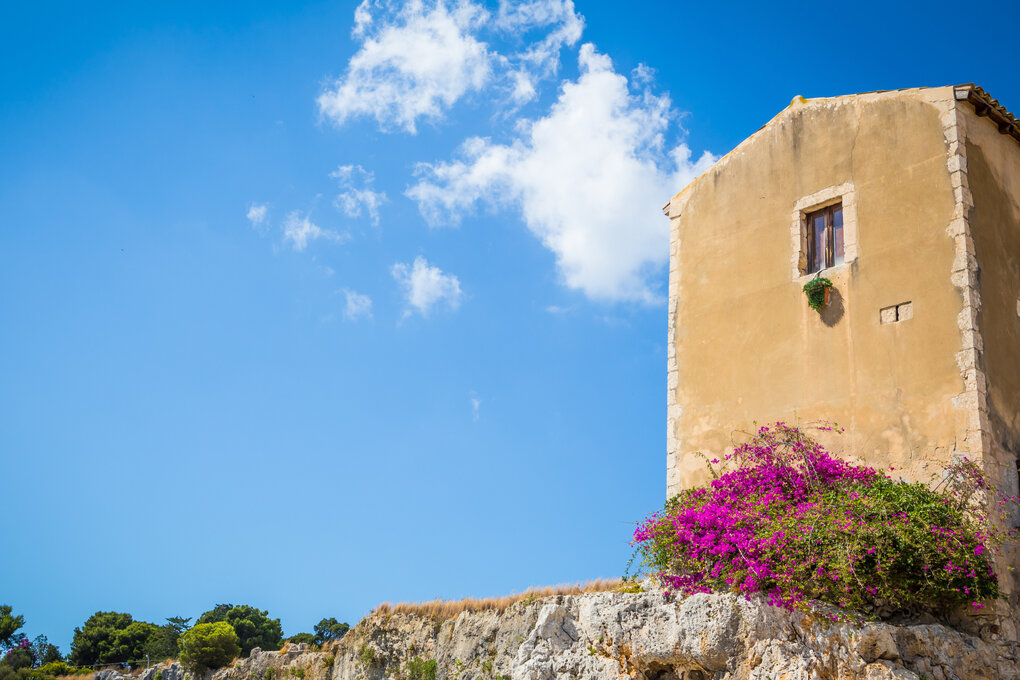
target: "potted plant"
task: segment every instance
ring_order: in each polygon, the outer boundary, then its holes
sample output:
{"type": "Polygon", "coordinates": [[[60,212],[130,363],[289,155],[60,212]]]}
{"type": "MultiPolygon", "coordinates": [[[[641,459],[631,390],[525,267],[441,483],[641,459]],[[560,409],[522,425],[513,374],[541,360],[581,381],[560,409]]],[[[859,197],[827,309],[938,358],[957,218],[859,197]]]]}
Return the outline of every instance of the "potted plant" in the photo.
{"type": "Polygon", "coordinates": [[[802,287],[807,297],[809,306],[815,311],[819,311],[829,303],[830,296],[831,280],[818,276],[809,281],[802,287]]]}

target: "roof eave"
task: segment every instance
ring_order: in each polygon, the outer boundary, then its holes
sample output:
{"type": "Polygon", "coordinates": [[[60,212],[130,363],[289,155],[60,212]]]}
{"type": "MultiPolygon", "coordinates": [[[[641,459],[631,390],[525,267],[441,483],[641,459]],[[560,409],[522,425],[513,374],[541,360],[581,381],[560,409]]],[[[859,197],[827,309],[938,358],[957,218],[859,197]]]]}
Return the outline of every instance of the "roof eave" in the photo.
{"type": "Polygon", "coordinates": [[[972,83],[953,87],[956,101],[969,101],[973,106],[978,117],[988,117],[997,127],[1000,133],[1010,136],[1020,144],[1020,122],[1003,106],[980,87],[972,83]]]}

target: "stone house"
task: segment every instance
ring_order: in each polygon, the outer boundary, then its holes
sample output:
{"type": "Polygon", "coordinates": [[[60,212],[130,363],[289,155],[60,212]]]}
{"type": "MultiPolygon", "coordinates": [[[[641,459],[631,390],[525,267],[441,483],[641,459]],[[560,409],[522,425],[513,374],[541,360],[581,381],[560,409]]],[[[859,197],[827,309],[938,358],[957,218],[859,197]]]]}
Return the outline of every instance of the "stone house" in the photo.
{"type": "Polygon", "coordinates": [[[797,99],[680,192],[665,207],[671,230],[669,290],[667,494],[706,479],[704,461],[694,453],[721,455],[757,423],[832,420],[846,431],[823,442],[845,457],[896,470],[907,478],[928,481],[957,455],[979,459],[1002,490],[1017,494],[1020,447],[1020,122],[979,87],[966,85],[911,89],[815,99],[797,99]],[[802,286],[820,274],[833,282],[829,303],[819,313],[809,308],[802,286]]]}

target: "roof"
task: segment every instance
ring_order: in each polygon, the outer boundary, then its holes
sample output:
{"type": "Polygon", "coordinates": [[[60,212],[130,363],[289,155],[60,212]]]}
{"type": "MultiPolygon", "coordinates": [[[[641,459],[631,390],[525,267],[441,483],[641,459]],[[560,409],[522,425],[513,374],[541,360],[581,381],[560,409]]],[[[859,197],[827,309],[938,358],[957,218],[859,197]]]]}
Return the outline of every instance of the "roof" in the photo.
{"type": "MultiPolygon", "coordinates": [[[[980,87],[972,83],[952,86],[956,101],[968,101],[973,105],[978,116],[987,117],[997,126],[1000,133],[1010,136],[1020,144],[1020,121],[1003,106],[980,87]]],[[[792,107],[803,104],[854,98],[869,95],[882,95],[888,93],[929,90],[938,88],[919,87],[921,88],[903,88],[896,90],[880,90],[840,96],[808,99],[798,95],[793,98],[790,105],[729,152],[718,159],[712,166],[690,182],[663,207],[663,212],[668,214],[672,202],[690,189],[704,176],[721,164],[792,107]]]]}
{"type": "Polygon", "coordinates": [[[967,100],[973,105],[978,116],[986,116],[997,125],[999,132],[1010,136],[1020,143],[1020,121],[996,100],[980,87],[972,83],[954,87],[956,100],[967,100]]]}

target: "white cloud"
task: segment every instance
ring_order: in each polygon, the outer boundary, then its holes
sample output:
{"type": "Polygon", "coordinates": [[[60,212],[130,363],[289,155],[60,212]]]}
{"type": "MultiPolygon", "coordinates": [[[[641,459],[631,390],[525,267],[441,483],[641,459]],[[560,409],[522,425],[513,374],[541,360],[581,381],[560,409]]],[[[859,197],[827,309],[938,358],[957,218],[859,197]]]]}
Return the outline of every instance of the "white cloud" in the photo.
{"type": "Polygon", "coordinates": [[[379,207],[389,200],[384,192],[377,192],[371,189],[374,179],[374,173],[365,170],[359,165],[345,165],[340,167],[329,176],[337,180],[341,193],[337,195],[334,204],[349,217],[354,218],[360,217],[363,209],[367,213],[373,226],[379,226],[379,207]]]}
{"type": "Polygon", "coordinates": [[[581,75],[576,82],[565,82],[557,102],[546,117],[522,125],[522,136],[507,146],[476,137],[463,143],[457,161],[418,165],[419,182],[407,191],[431,226],[455,224],[481,200],[517,205],[528,228],[556,255],[558,269],[565,284],[596,300],[653,302],[662,299],[658,288],[662,266],[668,258],[668,224],[661,213],[661,206],[668,198],[716,160],[707,152],[694,163],[685,144],[666,151],[664,139],[675,116],[668,96],[656,96],[647,90],[632,94],[625,76],[615,73],[610,59],[586,43],[579,52],[581,75]]]}
{"type": "Polygon", "coordinates": [[[264,233],[266,229],[266,224],[268,216],[268,206],[265,204],[260,204],[252,202],[250,205],[246,214],[247,219],[251,222],[253,228],[260,233],[264,233]]]}
{"type": "Polygon", "coordinates": [[[534,98],[537,93],[535,85],[540,80],[555,76],[560,64],[560,52],[562,48],[576,44],[584,30],[584,18],[576,13],[572,0],[534,0],[523,2],[511,0],[500,0],[495,26],[505,32],[515,34],[537,29],[552,28],[544,37],[531,43],[507,61],[516,65],[510,76],[513,82],[511,96],[515,103],[521,104],[534,98]]]}
{"type": "Polygon", "coordinates": [[[438,120],[443,112],[468,92],[481,90],[490,79],[492,57],[485,43],[479,41],[474,34],[488,16],[484,8],[464,0],[450,7],[442,0],[426,3],[422,0],[412,0],[397,9],[392,2],[365,0],[356,10],[354,36],[363,41],[358,51],[349,61],[345,75],[338,79],[318,97],[320,112],[339,124],[358,116],[374,117],[382,129],[397,127],[415,134],[418,118],[438,120]]]}
{"type": "Polygon", "coordinates": [[[348,320],[355,321],[361,318],[372,318],[372,299],[367,295],[361,294],[349,289],[342,289],[345,296],[345,302],[344,317],[348,320]]]}
{"type": "Polygon", "coordinates": [[[538,83],[557,74],[562,48],[578,43],[584,28],[584,18],[576,13],[572,0],[501,0],[495,15],[471,0],[411,0],[405,4],[390,0],[365,0],[356,8],[352,36],[361,43],[342,75],[327,86],[317,99],[321,114],[340,125],[355,117],[374,118],[382,130],[400,129],[415,134],[419,120],[439,121],[458,100],[495,84],[516,107],[536,97],[538,83]],[[502,55],[483,39],[485,34],[518,43],[520,48],[502,55]]]}
{"type": "Polygon", "coordinates": [[[482,402],[482,400],[472,393],[470,399],[472,410],[472,417],[473,421],[477,422],[480,417],[480,409],[482,402]]]}
{"type": "Polygon", "coordinates": [[[321,239],[342,243],[350,237],[345,234],[340,234],[334,231],[322,228],[310,221],[308,216],[301,216],[300,211],[293,211],[287,217],[283,226],[283,238],[285,242],[290,241],[295,251],[303,251],[310,241],[321,239]]]}
{"type": "Polygon", "coordinates": [[[462,296],[459,279],[454,274],[445,274],[437,267],[430,265],[424,257],[418,255],[411,266],[404,263],[396,263],[391,268],[391,273],[402,289],[409,308],[404,315],[408,316],[415,310],[424,317],[428,316],[434,307],[443,302],[451,309],[458,309],[462,296]]]}

